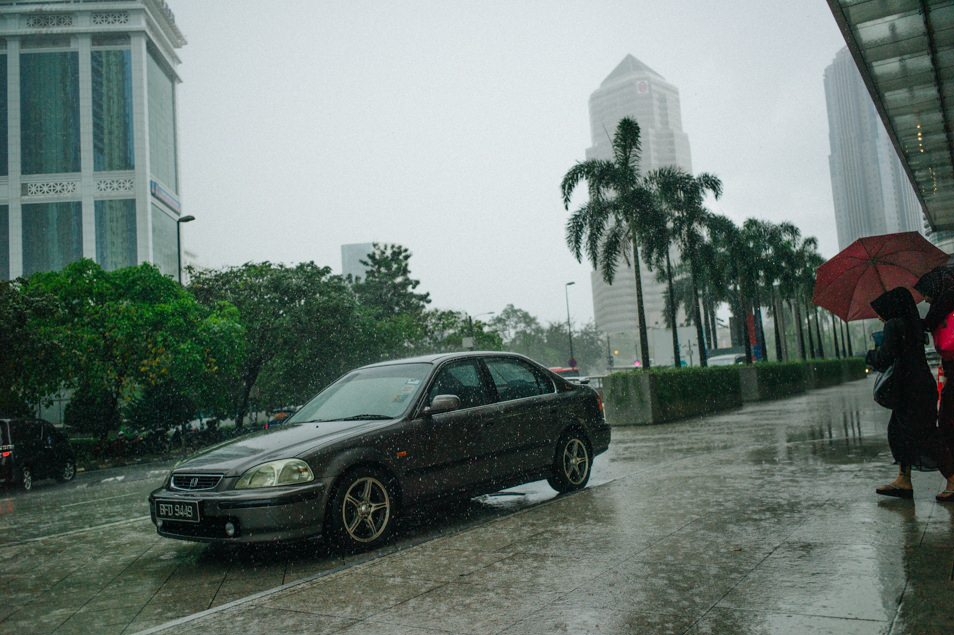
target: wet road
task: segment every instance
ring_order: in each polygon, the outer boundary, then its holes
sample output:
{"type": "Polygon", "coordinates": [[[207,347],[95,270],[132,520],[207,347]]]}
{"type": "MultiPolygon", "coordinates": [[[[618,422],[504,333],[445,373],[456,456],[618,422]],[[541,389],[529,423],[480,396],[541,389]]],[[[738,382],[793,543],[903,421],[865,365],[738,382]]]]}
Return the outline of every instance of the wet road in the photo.
{"type": "Polygon", "coordinates": [[[7,496],[0,504],[0,577],[4,601],[0,607],[0,632],[131,633],[302,580],[301,586],[259,599],[247,600],[194,622],[174,625],[170,632],[267,632],[273,630],[328,632],[421,632],[411,625],[447,632],[634,632],[719,633],[742,632],[954,632],[954,610],[932,605],[932,592],[952,606],[952,514],[932,501],[941,477],[931,474],[915,474],[916,502],[876,500],[870,491],[892,472],[884,436],[887,413],[872,404],[867,381],[752,406],[720,415],[653,427],[615,428],[611,451],[597,459],[588,491],[559,498],[543,482],[452,506],[428,508],[406,520],[391,547],[348,559],[326,551],[319,542],[294,547],[227,550],[158,538],[148,520],[144,497],[166,471],[159,465],[83,475],[70,485],[43,484],[30,494],[7,496]],[[499,608],[474,614],[467,609],[482,601],[499,608]],[[377,619],[400,625],[389,631],[377,619]],[[486,597],[486,588],[508,590],[486,597]],[[373,607],[361,603],[370,593],[373,607]]]}

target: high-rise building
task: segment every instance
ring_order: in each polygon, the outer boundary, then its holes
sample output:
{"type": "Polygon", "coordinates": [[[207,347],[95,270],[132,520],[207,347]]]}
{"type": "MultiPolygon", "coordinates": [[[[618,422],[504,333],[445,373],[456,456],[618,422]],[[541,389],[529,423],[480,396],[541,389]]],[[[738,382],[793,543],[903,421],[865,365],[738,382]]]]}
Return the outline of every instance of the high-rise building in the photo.
{"type": "Polygon", "coordinates": [[[830,149],[830,172],[839,246],[842,250],[859,237],[904,231],[925,231],[920,204],[880,118],[854,61],[846,47],[836,54],[832,64],[825,69],[824,80],[828,114],[830,149]]]}
{"type": "MultiPolygon", "coordinates": [[[[691,172],[691,160],[688,136],[683,132],[678,90],[658,73],[631,55],[627,55],[590,97],[589,104],[592,146],[585,151],[588,159],[612,159],[612,139],[618,122],[625,117],[633,118],[640,126],[642,148],[641,169],[644,173],[660,167],[675,165],[691,172]]],[[[598,328],[610,338],[612,348],[620,351],[620,361],[632,360],[645,357],[638,352],[638,331],[635,275],[631,266],[622,259],[612,286],[606,284],[599,272],[591,272],[595,321],[598,328]]],[[[641,262],[641,278],[647,327],[665,328],[666,322],[664,317],[665,285],[656,281],[656,273],[641,262]]],[[[650,350],[647,355],[655,360],[661,356],[650,350]]],[[[671,345],[664,353],[671,360],[671,345]]]]}
{"type": "Polygon", "coordinates": [[[341,245],[341,259],[342,263],[341,276],[350,276],[355,279],[364,278],[366,273],[367,267],[360,262],[363,260],[367,261],[368,257],[374,250],[373,243],[355,243],[341,245]]]}
{"type": "Polygon", "coordinates": [[[181,214],[176,107],[178,57],[175,52],[186,42],[164,0],[110,0],[58,1],[0,0],[0,203],[0,277],[5,279],[58,268],[86,256],[109,270],[144,262],[154,262],[165,274],[177,275],[177,221],[181,214]]]}

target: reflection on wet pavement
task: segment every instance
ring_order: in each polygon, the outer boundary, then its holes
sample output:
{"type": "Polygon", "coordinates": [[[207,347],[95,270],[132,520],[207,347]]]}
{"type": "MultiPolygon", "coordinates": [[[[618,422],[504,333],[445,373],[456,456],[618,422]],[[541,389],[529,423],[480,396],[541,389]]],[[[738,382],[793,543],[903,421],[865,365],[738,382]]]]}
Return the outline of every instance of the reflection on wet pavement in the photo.
{"type": "Polygon", "coordinates": [[[204,611],[204,615],[170,625],[167,632],[186,633],[308,631],[322,633],[707,633],[954,633],[954,509],[932,501],[943,480],[937,474],[915,474],[915,501],[877,498],[872,489],[893,474],[884,435],[888,413],[872,404],[868,382],[857,382],[784,400],[757,404],[716,416],[651,427],[615,428],[612,450],[596,460],[591,487],[578,494],[558,497],[542,482],[492,496],[419,509],[403,519],[397,538],[387,548],[353,557],[329,552],[319,540],[285,547],[218,548],[157,538],[146,514],[144,498],[164,469],[133,468],[126,477],[85,475],[72,487],[49,485],[30,494],[5,496],[12,509],[0,514],[0,576],[5,602],[0,605],[0,632],[132,633],[204,611]]]}

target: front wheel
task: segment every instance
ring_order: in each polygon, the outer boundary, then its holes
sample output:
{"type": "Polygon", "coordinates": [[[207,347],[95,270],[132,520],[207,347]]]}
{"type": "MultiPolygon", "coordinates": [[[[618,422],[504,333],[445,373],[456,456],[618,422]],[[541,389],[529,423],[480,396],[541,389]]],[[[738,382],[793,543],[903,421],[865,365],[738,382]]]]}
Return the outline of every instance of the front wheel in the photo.
{"type": "Polygon", "coordinates": [[[32,471],[30,467],[25,466],[21,470],[21,485],[24,491],[28,491],[32,490],[33,486],[33,476],[32,471]]]}
{"type": "Polygon", "coordinates": [[[371,467],[353,469],[341,477],[330,501],[327,513],[327,526],[330,540],[349,551],[355,551],[377,546],[386,541],[393,530],[396,507],[395,488],[389,476],[382,471],[371,467]]]}
{"type": "Polygon", "coordinates": [[[72,459],[67,459],[63,467],[57,477],[57,480],[61,482],[66,482],[70,481],[75,477],[76,469],[75,461],[72,459]]]}
{"type": "Polygon", "coordinates": [[[559,492],[563,493],[575,491],[584,488],[589,478],[592,461],[592,455],[588,441],[584,435],[576,431],[570,431],[562,435],[557,445],[552,470],[552,474],[548,479],[549,485],[559,492]]]}

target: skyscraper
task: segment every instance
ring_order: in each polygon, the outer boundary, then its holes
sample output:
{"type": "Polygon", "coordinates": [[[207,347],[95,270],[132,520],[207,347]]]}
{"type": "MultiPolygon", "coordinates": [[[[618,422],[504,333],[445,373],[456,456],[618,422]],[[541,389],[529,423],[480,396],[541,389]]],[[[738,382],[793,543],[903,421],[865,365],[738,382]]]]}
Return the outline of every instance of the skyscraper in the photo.
{"type": "Polygon", "coordinates": [[[828,114],[830,149],[830,172],[839,246],[842,250],[859,237],[903,231],[925,231],[920,204],[847,47],[836,54],[832,64],[825,69],[824,80],[828,114]]]}
{"type": "Polygon", "coordinates": [[[60,268],[82,257],[92,258],[107,270],[151,261],[169,276],[177,273],[177,220],[181,214],[176,123],[177,50],[186,42],[164,0],[88,0],[81,2],[0,0],[0,196],[0,277],[5,279],[60,268]]]}
{"type": "Polygon", "coordinates": [[[341,259],[342,263],[341,272],[341,276],[352,276],[353,279],[364,278],[368,267],[360,263],[363,260],[367,261],[369,256],[374,250],[373,243],[354,243],[341,245],[341,259]]]}
{"type": "MultiPolygon", "coordinates": [[[[627,116],[637,121],[641,130],[642,153],[641,168],[644,173],[663,166],[675,165],[691,172],[691,161],[688,137],[683,131],[678,90],[658,73],[631,55],[627,55],[605,79],[589,99],[590,122],[592,145],[586,152],[587,159],[612,159],[612,138],[619,120],[627,116]]],[[[620,358],[624,361],[644,357],[638,353],[638,330],[635,275],[630,265],[622,261],[612,285],[605,284],[599,272],[591,272],[595,321],[598,328],[610,337],[612,348],[620,350],[620,358]]],[[[656,273],[641,263],[641,277],[647,327],[665,328],[664,307],[665,285],[656,281],[656,273]]],[[[651,349],[647,355],[655,359],[657,355],[651,349]]],[[[671,356],[671,344],[664,354],[671,356]]]]}

